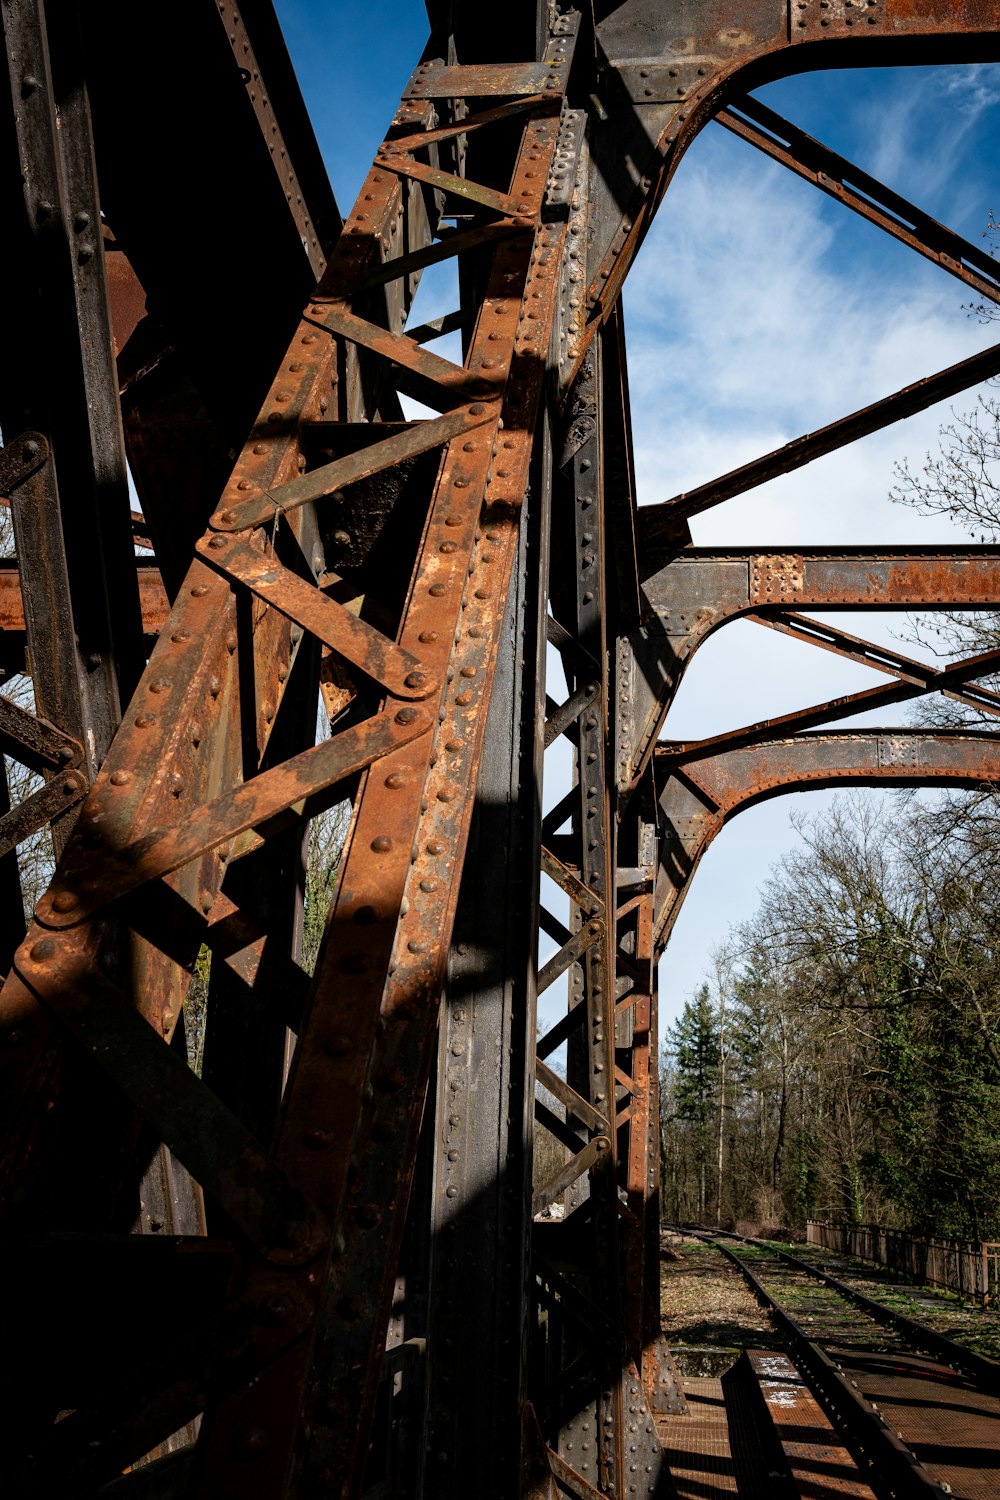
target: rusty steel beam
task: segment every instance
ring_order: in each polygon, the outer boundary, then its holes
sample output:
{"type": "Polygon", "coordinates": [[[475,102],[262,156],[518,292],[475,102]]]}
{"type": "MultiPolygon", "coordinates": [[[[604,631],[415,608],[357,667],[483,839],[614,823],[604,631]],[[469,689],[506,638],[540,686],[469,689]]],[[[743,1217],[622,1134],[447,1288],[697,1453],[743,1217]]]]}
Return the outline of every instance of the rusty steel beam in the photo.
{"type": "Polygon", "coordinates": [[[761,625],[879,671],[896,676],[900,682],[910,683],[920,691],[940,691],[942,695],[978,712],[994,715],[1000,710],[1000,693],[967,679],[961,689],[948,685],[933,668],[890,649],[858,638],[840,629],[798,614],[778,614],[770,615],[751,614],[745,617],[761,625]]]}
{"type": "Polygon", "coordinates": [[[595,236],[587,262],[586,292],[579,312],[571,319],[561,363],[566,381],[571,378],[598,326],[612,312],[629,268],[688,145],[726,102],[771,79],[824,66],[842,67],[993,59],[999,52],[993,11],[957,14],[947,0],[934,0],[915,15],[907,0],[889,0],[859,26],[845,8],[823,16],[810,0],[794,14],[765,0],[747,0],[733,29],[720,28],[714,14],[693,13],[682,38],[675,36],[650,4],[612,10],[597,23],[596,34],[606,60],[598,86],[602,131],[594,130],[587,187],[595,236]]]}
{"type": "Polygon", "coordinates": [[[839,547],[770,553],[746,548],[727,550],[689,547],[679,551],[662,544],[643,551],[643,593],[647,608],[643,627],[618,640],[622,708],[618,732],[618,785],[634,785],[648,764],[671,702],[695,652],[708,636],[729,621],[748,614],[761,619],[803,608],[888,610],[955,607],[976,610],[994,609],[1000,595],[997,549],[988,547],[925,547],[890,553],[883,549],[839,547]]]}
{"type": "Polygon", "coordinates": [[[747,96],[716,115],[717,122],[901,242],[942,267],[988,301],[1000,302],[1000,281],[995,260],[981,248],[958,235],[818,141],[797,128],[757,100],[747,96]]]}
{"type": "Polygon", "coordinates": [[[662,951],[704,851],[729,819],[752,805],[787,792],[851,785],[903,787],[934,785],[962,788],[993,787],[1000,778],[1000,736],[957,730],[872,729],[861,731],[842,730],[780,738],[723,751],[690,767],[676,765],[671,744],[662,742],[655,755],[664,777],[658,803],[664,822],[656,888],[655,938],[662,951]]]}
{"type": "MultiPolygon", "coordinates": [[[[169,607],[159,570],[153,565],[145,566],[140,562],[137,573],[142,632],[145,637],[152,637],[158,633],[167,617],[169,607]]],[[[0,634],[23,635],[25,628],[25,613],[18,565],[0,561],[0,634]]]]}
{"type": "Polygon", "coordinates": [[[642,544],[674,540],[678,523],[785,473],[790,473],[822,456],[907,417],[996,375],[1000,369],[1000,344],[981,352],[811,433],[806,434],[714,480],[658,504],[641,508],[635,521],[642,544]]]}
{"type": "MultiPolygon", "coordinates": [[[[373,168],[351,226],[300,323],[252,439],[236,467],[223,511],[255,484],[273,491],[297,466],[296,422],[324,416],[339,336],[384,384],[394,370],[415,369],[445,407],[461,402],[489,411],[488,430],[446,440],[445,461],[432,493],[400,636],[419,661],[383,715],[334,736],[331,742],[255,776],[171,833],[171,797],[205,799],[205,773],[232,779],[217,730],[221,759],[183,757],[192,769],[181,783],[176,738],[223,693],[237,710],[238,673],[252,666],[260,696],[250,706],[251,756],[265,756],[284,681],[303,629],[338,607],[312,586],[315,608],[303,601],[295,570],[324,574],[311,509],[298,508],[287,522],[288,562],[267,549],[261,601],[273,599],[251,638],[240,631],[247,576],[221,531],[205,538],[206,563],[196,559],[153,654],[135,715],[106,760],[80,829],[20,956],[6,1002],[38,1047],[47,1043],[39,998],[131,1097],[135,1068],[164,1079],[144,1107],[149,1123],[191,1167],[249,1242],[244,1298],[275,1297],[278,1285],[294,1290],[300,1307],[259,1337],[255,1382],[231,1391],[223,1363],[207,1376],[213,1406],[203,1423],[201,1487],[217,1494],[237,1435],[290,1402],[290,1413],[255,1466],[257,1492],[284,1492],[296,1461],[295,1434],[314,1400],[310,1362],[332,1380],[345,1360],[352,1392],[370,1412],[413,1148],[402,1150],[403,1182],[395,1184],[401,1137],[414,1143],[432,1036],[418,998],[438,994],[471,804],[468,794],[482,740],[500,617],[513,558],[542,372],[539,356],[553,315],[562,228],[541,221],[494,252],[483,286],[491,320],[481,325],[464,369],[435,358],[420,359],[401,331],[383,333],[348,310],[352,271],[383,251],[409,202],[411,233],[421,231],[422,198],[413,194],[408,161],[373,168]],[[254,824],[267,835],[282,810],[377,758],[381,763],[357,805],[350,849],[330,922],[348,941],[327,943],[299,1037],[274,1151],[275,1166],[302,1184],[316,1207],[289,1222],[281,1245],[256,1226],[280,1213],[280,1201],[248,1156],[246,1184],[219,1175],[216,1148],[235,1126],[166,1066],[172,1055],[140,1018],[120,1047],[106,1043],[107,982],[93,971],[97,952],[86,914],[149,875],[159,878],[180,862],[194,875],[176,893],[207,915],[217,900],[222,870],[211,849],[254,824]],[[360,1213],[346,1197],[348,1156],[328,1148],[355,1135],[372,1068],[382,1125],[356,1153],[353,1192],[364,1194],[360,1213]],[[118,844],[122,876],[100,874],[87,851],[95,837],[118,844]],[[351,1013],[336,1017],[344,973],[354,993],[351,1013]],[[197,1101],[216,1127],[183,1128],[197,1101]],[[262,443],[271,412],[292,427],[262,443]],[[334,1228],[351,1253],[332,1263],[334,1228]],[[390,1098],[399,1126],[385,1133],[385,1107],[390,1098]],[[529,276],[534,299],[529,320],[521,308],[529,276]],[[368,1349],[358,1382],[357,1340],[368,1349]],[[303,1339],[303,1317],[312,1319],[312,1338],[303,1339]],[[409,705],[434,693],[433,708],[409,705]],[[379,1012],[394,1023],[380,1036],[379,1012]],[[418,753],[390,749],[410,740],[418,753]],[[317,1255],[330,1269],[317,1276],[317,1255]]],[[[558,140],[559,92],[523,112],[517,136],[505,143],[513,199],[540,220],[542,190],[558,140]]],[[[335,1465],[358,1480],[357,1415],[324,1402],[310,1420],[309,1472],[335,1465]]],[[[120,1464],[149,1427],[122,1423],[117,1439],[83,1461],[89,1423],[80,1411],[41,1473],[120,1464]]],[[[367,637],[353,656],[377,683],[391,643],[367,637]]],[[[570,17],[548,39],[549,66],[569,63],[575,27],[570,17]]],[[[470,67],[437,85],[448,90],[462,76],[474,97],[505,82],[470,67]]],[[[184,1386],[163,1403],[164,1423],[186,1416],[192,1395],[184,1386]]],[[[400,111],[419,127],[432,118],[417,89],[400,111]]],[[[168,1008],[146,1018],[168,1037],[177,1016],[168,1008]]],[[[351,389],[341,392],[341,410],[351,412],[351,389]]]]}
{"type": "MultiPolygon", "coordinates": [[[[0,1206],[9,1279],[32,1295],[7,1313],[2,1445],[10,1494],[95,1493],[122,1470],[199,1432],[196,1449],[149,1475],[191,1495],[485,1496],[656,1495],[667,1484],[652,1415],[682,1400],[658,1326],[657,959],[706,842],[743,805],[809,784],[989,784],[996,774],[996,737],[903,731],[787,735],[825,717],[931,690],[990,707],[990,693],[961,685],[992,660],[932,670],[809,621],[799,609],[996,608],[997,548],[693,549],[680,508],[637,513],[620,286],[684,150],[727,103],[768,78],[817,66],[996,57],[1000,12],[888,0],[856,27],[849,7],[742,5],[694,8],[683,31],[651,0],[602,9],[599,18],[521,0],[498,21],[469,6],[430,5],[432,34],[345,226],[338,218],[265,0],[95,14],[15,0],[3,12],[7,39],[84,44],[70,153],[93,135],[104,214],[131,330],[113,366],[103,276],[52,323],[115,424],[120,399],[156,567],[135,564],[127,504],[98,614],[120,574],[132,604],[101,673],[150,658],[113,738],[95,706],[5,731],[38,761],[95,732],[94,784],[24,942],[9,857],[0,866],[17,952],[0,996],[0,1206]],[[656,745],[685,667],[709,633],[742,615],[890,671],[897,683],[698,746],[656,745]],[[304,835],[333,801],[351,802],[350,826],[314,975],[299,963],[304,835]],[[182,1005],[192,970],[212,954],[204,1076],[185,1064],[182,1005]],[[407,326],[422,269],[454,273],[457,309],[436,326],[407,326]],[[128,1232],[172,1192],[176,1162],[185,1164],[171,1244],[128,1232]],[[157,217],[164,183],[200,227],[179,246],[157,217]],[[559,743],[575,770],[540,817],[546,749],[559,743]],[[86,1294],[94,1276],[111,1334],[94,1339],[86,1294]],[[488,1417],[464,1403],[472,1368],[491,1391],[488,1417]],[[566,686],[544,688],[546,638],[561,656],[566,686]],[[462,332],[461,355],[445,360],[431,345],[444,328],[462,332]],[[533,1142],[554,1139],[556,1165],[533,1174],[533,1142]],[[565,1008],[539,1040],[535,1021],[565,986],[565,1008]],[[138,1322],[155,1330],[138,1359],[121,1355],[138,1322]],[[410,392],[437,414],[406,423],[399,396],[410,392]],[[316,743],[315,707],[322,682],[332,732],[316,743]],[[69,1289],[55,1316],[42,1307],[45,1281],[69,1289]],[[38,1317],[58,1360],[31,1357],[38,1317]],[[175,81],[190,66],[199,85],[178,102],[175,81]],[[206,237],[227,268],[223,301],[206,237]],[[539,903],[543,872],[564,905],[539,903]],[[558,951],[538,962],[539,928],[558,951]]],[[[57,423],[37,428],[24,393],[0,475],[23,518],[19,573],[0,571],[6,664],[74,646],[61,572],[75,569],[54,506],[46,539],[26,498],[62,465],[57,423]]],[[[967,361],[718,482],[713,493],[798,463],[960,386],[967,361]]],[[[41,233],[21,162],[35,160],[22,73],[13,65],[4,143],[9,214],[24,247],[41,233]]],[[[75,768],[52,767],[42,797],[58,800],[75,768]]],[[[921,221],[914,248],[942,248],[939,231],[921,221]]],[[[60,201],[61,254],[79,231],[60,201]]],[[[59,274],[75,296],[82,280],[63,253],[59,274]]],[[[142,1490],[142,1468],[114,1483],[142,1490]]]]}
{"type": "MultiPolygon", "coordinates": [[[[986,712],[1000,713],[1000,695],[986,691],[980,700],[950,691],[958,685],[984,675],[995,674],[1000,666],[1000,651],[993,650],[938,670],[924,668],[911,676],[911,681],[862,691],[836,698],[769,720],[765,720],[698,741],[676,744],[670,752],[677,766],[686,765],[715,755],[723,750],[743,748],[775,738],[781,732],[797,732],[911,699],[933,691],[947,692],[950,697],[986,712]]],[[[663,756],[662,741],[656,754],[663,756]]]]}

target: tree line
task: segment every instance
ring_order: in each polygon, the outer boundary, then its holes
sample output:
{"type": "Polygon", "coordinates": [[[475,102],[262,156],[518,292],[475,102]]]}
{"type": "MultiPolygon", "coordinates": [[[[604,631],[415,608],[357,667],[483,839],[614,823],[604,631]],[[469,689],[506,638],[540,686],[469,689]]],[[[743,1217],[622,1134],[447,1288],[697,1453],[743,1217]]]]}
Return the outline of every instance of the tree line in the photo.
{"type": "MultiPolygon", "coordinates": [[[[799,1229],[808,1217],[885,1225],[953,1238],[1000,1239],[1000,802],[993,788],[974,793],[862,794],[837,800],[831,811],[799,824],[802,845],[774,870],[754,917],[722,943],[711,974],[668,1035],[661,1062],[663,1214],[669,1220],[750,1221],[799,1229]]],[[[924,514],[944,514],[980,542],[1000,539],[1000,401],[991,392],[942,430],[941,448],[917,472],[902,464],[892,498],[924,514]]],[[[939,658],[960,659],[1000,645],[998,616],[956,611],[910,622],[909,639],[939,658]]],[[[994,713],[942,695],[921,702],[915,723],[1000,729],[994,713]]]]}

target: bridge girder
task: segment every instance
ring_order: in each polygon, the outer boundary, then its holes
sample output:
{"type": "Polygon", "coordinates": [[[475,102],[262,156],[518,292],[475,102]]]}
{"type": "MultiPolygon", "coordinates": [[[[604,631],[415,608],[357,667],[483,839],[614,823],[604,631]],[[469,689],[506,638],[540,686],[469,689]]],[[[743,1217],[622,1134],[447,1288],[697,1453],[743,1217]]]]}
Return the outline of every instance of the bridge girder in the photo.
{"type": "MultiPolygon", "coordinates": [[[[2,288],[17,358],[0,371],[1,481],[13,518],[18,563],[0,572],[3,671],[32,670],[35,717],[3,710],[2,748],[49,777],[39,796],[0,816],[0,887],[6,900],[0,1026],[4,1266],[23,1292],[7,1321],[3,1451],[11,1494],[92,1493],[150,1454],[168,1494],[550,1496],[668,1494],[653,1416],[681,1401],[658,1317],[657,955],[703,850],[726,818],[754,799],[810,783],[992,785],[999,769],[995,736],[813,730],[864,705],[848,699],[689,746],[658,741],[688,660],[710,631],[743,616],[891,673],[879,703],[942,690],[993,713],[992,656],[936,672],[802,616],[800,609],[996,607],[996,549],[694,549],[687,517],[996,371],[991,350],[689,495],[637,509],[620,287],[685,150],[714,116],[995,301],[998,285],[989,259],[743,95],[765,81],[804,69],[998,57],[1000,9],[946,0],[717,5],[629,0],[588,16],[539,3],[509,6],[503,32],[469,5],[430,5],[432,35],[348,219],[338,217],[268,3],[141,8],[7,0],[2,13],[12,84],[1,127],[16,274],[2,288]],[[304,829],[339,800],[353,811],[314,974],[300,964],[304,829]],[[13,847],[46,822],[59,862],[25,932],[13,847]],[[209,1048],[200,1078],[184,1057],[184,993],[210,953],[209,1048]],[[440,328],[407,325],[421,271],[433,264],[453,270],[457,307],[440,328]],[[567,738],[573,784],[543,818],[544,750],[567,738]],[[565,981],[566,1014],[537,1039],[538,996],[565,981]],[[554,1138],[559,1164],[532,1179],[534,1132],[554,1138]],[[545,695],[548,645],[562,661],[566,700],[545,695]],[[461,363],[427,347],[446,330],[461,333],[461,363]],[[567,921],[542,904],[541,875],[566,898],[567,921]],[[320,684],[332,732],[315,743],[320,684]],[[134,559],[133,536],[152,544],[157,568],[134,559]],[[126,449],[143,508],[129,514],[126,449]],[[434,414],[406,420],[403,396],[434,414]],[[188,59],[198,87],[176,88],[188,59]],[[540,966],[539,931],[557,946],[540,966]]],[[[140,1493],[149,1466],[115,1482],[140,1493]]]]}

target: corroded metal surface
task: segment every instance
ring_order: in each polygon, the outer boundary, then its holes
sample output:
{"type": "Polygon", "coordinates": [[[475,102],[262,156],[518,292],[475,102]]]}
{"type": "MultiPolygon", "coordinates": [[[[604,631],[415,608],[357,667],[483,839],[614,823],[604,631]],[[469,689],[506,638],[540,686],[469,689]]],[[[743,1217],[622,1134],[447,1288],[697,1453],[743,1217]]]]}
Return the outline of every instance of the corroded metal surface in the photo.
{"type": "Polygon", "coordinates": [[[12,84],[1,124],[13,272],[2,290],[12,349],[0,375],[0,493],[11,508],[17,556],[0,567],[0,670],[32,673],[35,709],[3,708],[2,750],[47,779],[13,807],[0,786],[0,890],[10,909],[0,950],[0,1180],[10,1279],[33,1289],[4,1327],[9,1371],[0,1408],[10,1493],[90,1492],[154,1452],[176,1493],[377,1496],[669,1494],[653,1415],[684,1405],[658,1320],[657,959],[703,850],[725,820],[755,800],[809,784],[985,785],[1000,772],[994,736],[816,729],[852,712],[937,690],[995,715],[992,653],[936,671],[810,618],[803,609],[996,608],[997,549],[691,548],[685,518],[994,372],[995,350],[916,383],[689,495],[637,510],[620,285],[685,149],[713,116],[989,296],[991,262],[745,94],[763,80],[812,67],[995,57],[1000,24],[994,5],[758,3],[664,7],[633,0],[588,15],[522,0],[487,22],[473,5],[429,6],[432,32],[347,221],[338,217],[270,6],[262,0],[144,10],[9,0],[2,14],[12,84]],[[886,672],[887,686],[683,746],[658,740],[684,671],[706,636],[741,617],[886,672]],[[313,973],[301,963],[304,839],[313,820],[341,801],[352,815],[313,973]],[[47,1278],[66,1286],[58,1360],[31,1358],[35,1245],[47,1278]],[[57,862],[47,890],[20,890],[12,847],[48,825],[57,862]],[[422,270],[449,274],[456,306],[432,326],[407,321],[422,270]],[[204,1074],[185,1062],[185,998],[210,966],[204,1074]],[[573,783],[542,818],[544,760],[569,746],[573,783]],[[79,1269],[97,1266],[113,1337],[95,1341],[79,1269]],[[566,1012],[538,1037],[537,998],[563,984],[566,1012]],[[482,1421],[463,1406],[478,1370],[492,1393],[482,1421]],[[198,230],[165,233],[160,191],[198,230]],[[566,688],[545,693],[546,645],[558,655],[566,688]],[[532,1171],[535,1134],[556,1143],[547,1170],[532,1171]],[[123,1329],[152,1330],[130,1362],[123,1329]],[[542,874],[566,902],[562,917],[543,900],[542,874]],[[446,331],[460,334],[459,355],[430,347],[446,331]],[[126,449],[143,511],[127,499],[126,449]],[[159,1312],[165,1265],[177,1291],[159,1312]],[[315,739],[321,694],[331,731],[315,739]],[[170,1196],[171,1246],[158,1236],[170,1196]],[[432,414],[405,419],[407,396],[432,414]]]}
{"type": "Polygon", "coordinates": [[[860,1500],[875,1500],[874,1491],[861,1477],[854,1459],[840,1441],[833,1425],[791,1360],[782,1354],[750,1350],[746,1356],[747,1365],[787,1465],[794,1494],[819,1498],[825,1494],[860,1500]]]}

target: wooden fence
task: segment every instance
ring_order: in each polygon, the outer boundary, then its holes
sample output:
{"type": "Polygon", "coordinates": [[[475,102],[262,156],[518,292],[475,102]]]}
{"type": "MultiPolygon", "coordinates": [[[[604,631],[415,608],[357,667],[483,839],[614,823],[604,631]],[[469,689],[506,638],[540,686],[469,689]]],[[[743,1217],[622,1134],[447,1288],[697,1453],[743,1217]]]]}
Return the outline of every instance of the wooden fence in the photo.
{"type": "Polygon", "coordinates": [[[890,1269],[915,1282],[948,1288],[986,1305],[1000,1296],[1000,1243],[950,1241],[914,1238],[901,1231],[869,1225],[846,1226],[820,1221],[807,1221],[807,1240],[809,1244],[844,1253],[890,1269]]]}

